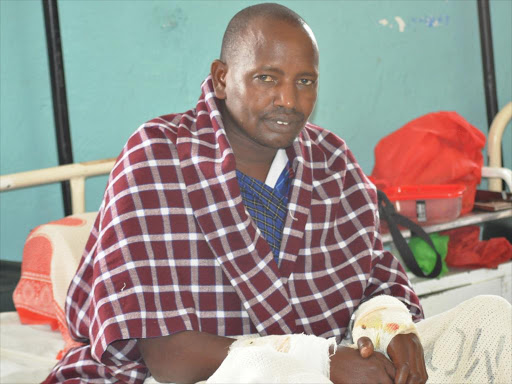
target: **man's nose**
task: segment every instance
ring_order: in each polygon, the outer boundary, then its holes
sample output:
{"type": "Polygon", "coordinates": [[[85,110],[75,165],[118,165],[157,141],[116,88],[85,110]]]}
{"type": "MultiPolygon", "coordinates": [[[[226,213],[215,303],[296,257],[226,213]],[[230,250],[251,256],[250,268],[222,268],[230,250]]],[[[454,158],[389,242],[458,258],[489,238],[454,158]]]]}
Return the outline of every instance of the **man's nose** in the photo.
{"type": "Polygon", "coordinates": [[[297,90],[294,84],[284,83],[280,83],[275,89],[274,105],[282,107],[289,109],[294,109],[296,105],[297,93],[296,95],[297,90]]]}

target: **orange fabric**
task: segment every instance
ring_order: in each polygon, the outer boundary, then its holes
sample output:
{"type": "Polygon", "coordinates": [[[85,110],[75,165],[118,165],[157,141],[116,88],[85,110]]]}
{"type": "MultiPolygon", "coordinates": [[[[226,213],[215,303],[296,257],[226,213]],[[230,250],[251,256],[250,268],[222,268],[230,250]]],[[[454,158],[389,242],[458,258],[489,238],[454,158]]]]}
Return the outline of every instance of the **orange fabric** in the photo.
{"type": "Polygon", "coordinates": [[[43,234],[37,234],[37,230],[41,227],[38,227],[31,232],[25,244],[23,252],[23,259],[20,280],[13,294],[13,301],[20,317],[20,321],[24,324],[50,324],[53,330],[58,327],[53,304],[53,291],[51,283],[50,270],[51,257],[53,249],[51,241],[43,234]]]}
{"type": "Polygon", "coordinates": [[[31,325],[47,324],[50,325],[52,330],[56,330],[59,328],[59,324],[56,319],[49,316],[42,315],[24,307],[18,304],[16,308],[18,315],[22,324],[31,325]]]}
{"type": "MultiPolygon", "coordinates": [[[[55,277],[51,273],[52,259],[59,241],[67,241],[61,236],[56,236],[55,233],[60,233],[58,227],[85,227],[80,229],[87,234],[90,229],[85,226],[88,220],[75,216],[71,216],[36,227],[31,231],[26,241],[23,251],[23,259],[20,279],[13,294],[13,300],[21,322],[25,324],[49,324],[53,330],[59,330],[65,342],[65,349],[58,354],[62,354],[70,348],[80,344],[71,339],[66,323],[63,304],[56,301],[52,281],[55,277]]],[[[83,250],[83,245],[78,242],[77,246],[83,250]]],[[[71,237],[70,242],[74,243],[75,239],[71,237]]],[[[68,261],[72,263],[73,259],[68,261]]]]}

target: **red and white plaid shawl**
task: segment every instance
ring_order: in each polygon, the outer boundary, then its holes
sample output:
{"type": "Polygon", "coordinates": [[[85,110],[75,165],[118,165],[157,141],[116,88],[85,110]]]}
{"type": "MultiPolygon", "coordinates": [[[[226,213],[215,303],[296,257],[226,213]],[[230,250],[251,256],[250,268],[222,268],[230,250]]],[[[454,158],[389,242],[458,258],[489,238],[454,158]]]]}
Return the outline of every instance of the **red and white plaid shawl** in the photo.
{"type": "Polygon", "coordinates": [[[75,377],[142,382],[148,373],[138,352],[135,339],[162,336],[186,330],[196,330],[224,336],[257,333],[262,335],[304,333],[341,339],[353,312],[363,298],[380,294],[394,295],[404,301],[416,318],[421,317],[421,308],[404,271],[395,258],[383,249],[377,230],[379,225],[375,189],[365,176],[344,142],[337,136],[309,122],[287,152],[295,175],[289,198],[289,214],[285,223],[281,248],[281,260],[278,268],[270,248],[243,205],[235,170],[235,159],[224,130],[209,77],[202,85],[202,93],[196,108],[185,113],[162,116],[142,125],[131,137],[119,157],[110,177],[101,208],[76,275],[71,284],[67,304],[67,319],[72,336],[88,345],[71,350],[53,371],[48,382],[75,377]]]}

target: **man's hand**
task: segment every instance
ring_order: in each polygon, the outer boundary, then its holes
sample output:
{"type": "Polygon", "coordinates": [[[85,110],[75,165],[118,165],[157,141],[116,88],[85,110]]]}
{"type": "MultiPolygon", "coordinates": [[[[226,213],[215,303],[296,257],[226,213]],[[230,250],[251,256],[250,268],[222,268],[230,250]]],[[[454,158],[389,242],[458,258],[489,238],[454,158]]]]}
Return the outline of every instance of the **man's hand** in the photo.
{"type": "MultiPolygon", "coordinates": [[[[387,348],[387,352],[393,363],[395,370],[395,374],[393,377],[394,384],[421,384],[426,383],[428,377],[424,360],[423,348],[419,339],[414,333],[396,335],[391,341],[387,348]]],[[[361,337],[357,342],[359,353],[362,358],[369,358],[374,352],[374,347],[372,341],[366,337],[361,337]]]]}
{"type": "Polygon", "coordinates": [[[396,369],[395,384],[421,384],[426,383],[428,377],[425,364],[423,349],[420,341],[416,334],[412,333],[407,334],[400,334],[393,337],[387,348],[387,352],[393,363],[396,369]]]}
{"type": "Polygon", "coordinates": [[[373,345],[371,345],[371,354],[365,358],[361,357],[360,350],[347,347],[339,347],[334,356],[331,357],[330,370],[330,380],[335,384],[354,383],[375,384],[373,383],[388,384],[392,384],[397,372],[393,364],[384,354],[373,351],[373,345]]]}

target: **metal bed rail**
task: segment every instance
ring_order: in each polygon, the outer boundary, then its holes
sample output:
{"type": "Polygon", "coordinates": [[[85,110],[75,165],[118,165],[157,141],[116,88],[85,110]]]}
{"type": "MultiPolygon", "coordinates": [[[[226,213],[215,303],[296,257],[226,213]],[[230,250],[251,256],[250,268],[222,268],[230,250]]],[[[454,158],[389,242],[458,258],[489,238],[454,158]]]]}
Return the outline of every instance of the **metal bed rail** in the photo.
{"type": "Polygon", "coordinates": [[[33,186],[49,184],[65,181],[70,181],[72,208],[72,214],[82,213],[85,212],[85,179],[90,177],[109,174],[115,163],[115,158],[70,164],[47,168],[4,175],[0,175],[0,192],[8,191],[33,186]]]}

